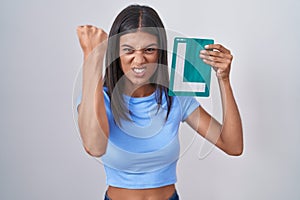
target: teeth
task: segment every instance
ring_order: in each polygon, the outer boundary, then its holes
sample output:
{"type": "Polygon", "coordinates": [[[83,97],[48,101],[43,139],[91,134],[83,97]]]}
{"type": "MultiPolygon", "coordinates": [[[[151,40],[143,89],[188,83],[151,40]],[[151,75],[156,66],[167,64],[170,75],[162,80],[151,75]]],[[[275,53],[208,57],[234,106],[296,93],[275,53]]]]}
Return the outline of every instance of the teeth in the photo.
{"type": "Polygon", "coordinates": [[[145,68],[134,68],[133,71],[137,73],[141,73],[145,71],[145,68]]]}

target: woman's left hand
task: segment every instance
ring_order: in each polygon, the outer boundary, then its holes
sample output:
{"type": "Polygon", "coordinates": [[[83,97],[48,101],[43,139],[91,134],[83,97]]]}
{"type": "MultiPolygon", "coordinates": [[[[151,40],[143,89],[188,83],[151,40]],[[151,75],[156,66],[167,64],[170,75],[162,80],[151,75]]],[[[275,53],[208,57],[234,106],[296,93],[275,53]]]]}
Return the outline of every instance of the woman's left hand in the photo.
{"type": "Polygon", "coordinates": [[[211,44],[205,46],[205,50],[201,50],[200,53],[200,58],[202,58],[205,63],[213,67],[217,74],[218,79],[221,80],[225,80],[229,79],[229,76],[231,65],[233,58],[230,51],[220,44],[211,44]]]}

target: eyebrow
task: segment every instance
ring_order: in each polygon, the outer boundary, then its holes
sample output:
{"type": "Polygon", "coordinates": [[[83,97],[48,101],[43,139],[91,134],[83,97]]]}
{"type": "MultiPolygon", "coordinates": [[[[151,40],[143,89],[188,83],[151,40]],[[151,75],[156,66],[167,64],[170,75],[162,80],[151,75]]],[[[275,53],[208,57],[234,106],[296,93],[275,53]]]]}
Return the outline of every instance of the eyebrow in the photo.
{"type": "MultiPolygon", "coordinates": [[[[143,48],[144,50],[144,48],[148,48],[152,46],[158,46],[158,44],[156,43],[152,43],[148,45],[143,48]]],[[[120,46],[123,47],[128,47],[134,49],[134,47],[132,47],[132,46],[127,44],[123,44],[123,45],[120,46]]]]}

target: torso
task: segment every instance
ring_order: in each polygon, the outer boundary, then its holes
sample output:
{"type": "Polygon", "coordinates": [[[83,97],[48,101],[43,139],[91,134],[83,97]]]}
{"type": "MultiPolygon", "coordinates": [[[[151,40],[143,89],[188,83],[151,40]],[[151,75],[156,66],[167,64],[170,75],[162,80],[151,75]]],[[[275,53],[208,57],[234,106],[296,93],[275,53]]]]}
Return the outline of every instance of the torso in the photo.
{"type": "Polygon", "coordinates": [[[128,105],[129,110],[132,111],[131,117],[132,121],[121,120],[121,126],[116,125],[110,106],[110,98],[104,90],[106,110],[110,126],[110,131],[109,140],[106,153],[101,158],[105,168],[107,177],[106,182],[109,186],[107,190],[108,197],[113,200],[167,200],[175,193],[176,173],[176,165],[179,155],[179,143],[178,130],[180,122],[184,120],[193,111],[200,105],[194,98],[188,97],[176,97],[173,102],[171,111],[167,121],[165,119],[167,108],[167,104],[164,98],[160,110],[157,110],[157,105],[154,92],[143,98],[124,96],[125,101],[128,105]]]}

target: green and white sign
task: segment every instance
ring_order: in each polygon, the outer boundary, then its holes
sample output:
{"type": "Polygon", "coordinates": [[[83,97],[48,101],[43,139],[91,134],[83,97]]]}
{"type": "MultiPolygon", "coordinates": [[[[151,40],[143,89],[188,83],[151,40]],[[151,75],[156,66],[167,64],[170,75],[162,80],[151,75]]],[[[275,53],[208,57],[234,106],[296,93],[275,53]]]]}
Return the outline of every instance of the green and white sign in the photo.
{"type": "Polygon", "coordinates": [[[211,67],[202,61],[202,60],[199,56],[201,50],[203,50],[205,45],[214,43],[214,40],[210,39],[184,38],[182,37],[175,37],[174,42],[172,57],[171,74],[170,78],[169,93],[170,96],[197,96],[208,97],[210,94],[211,70],[211,67]]]}

